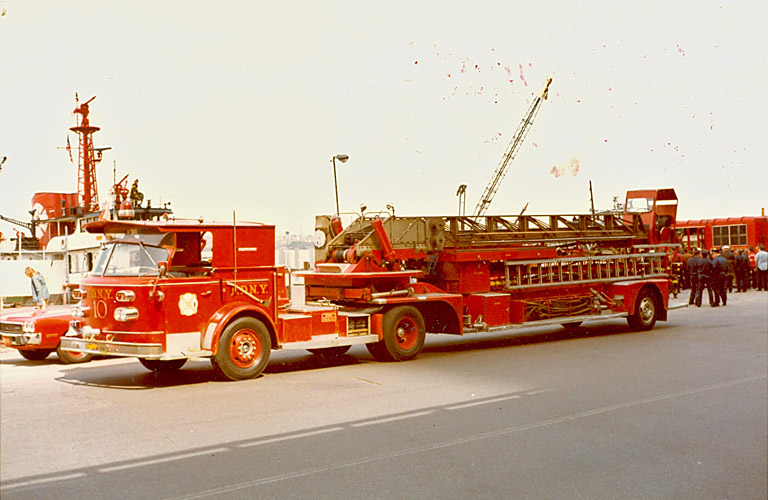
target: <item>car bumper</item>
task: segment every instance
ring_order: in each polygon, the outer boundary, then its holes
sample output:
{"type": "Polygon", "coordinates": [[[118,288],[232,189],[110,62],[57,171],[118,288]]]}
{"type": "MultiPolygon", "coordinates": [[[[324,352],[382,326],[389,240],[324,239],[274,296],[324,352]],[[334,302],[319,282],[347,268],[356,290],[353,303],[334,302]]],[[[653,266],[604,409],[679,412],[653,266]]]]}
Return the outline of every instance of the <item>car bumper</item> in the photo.
{"type": "Polygon", "coordinates": [[[2,333],[2,340],[5,345],[10,347],[29,346],[33,345],[38,347],[42,342],[42,335],[39,333],[2,333]]]}

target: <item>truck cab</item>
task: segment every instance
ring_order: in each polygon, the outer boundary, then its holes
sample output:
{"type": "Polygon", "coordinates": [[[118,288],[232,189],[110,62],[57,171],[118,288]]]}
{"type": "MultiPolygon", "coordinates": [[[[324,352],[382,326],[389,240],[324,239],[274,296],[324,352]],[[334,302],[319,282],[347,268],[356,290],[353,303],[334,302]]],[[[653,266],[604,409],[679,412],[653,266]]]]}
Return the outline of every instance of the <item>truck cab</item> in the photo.
{"type": "Polygon", "coordinates": [[[242,379],[256,377],[266,367],[271,349],[343,347],[364,341],[369,335],[367,322],[338,312],[338,308],[330,305],[290,309],[286,283],[286,269],[275,265],[274,226],[250,222],[222,224],[193,221],[139,222],[108,220],[89,224],[88,231],[106,234],[108,239],[98,257],[92,273],[81,282],[77,295],[81,298],[67,336],[61,341],[65,349],[74,352],[138,358],[146,368],[159,372],[179,369],[188,359],[210,358],[213,366],[228,379],[242,379]]]}

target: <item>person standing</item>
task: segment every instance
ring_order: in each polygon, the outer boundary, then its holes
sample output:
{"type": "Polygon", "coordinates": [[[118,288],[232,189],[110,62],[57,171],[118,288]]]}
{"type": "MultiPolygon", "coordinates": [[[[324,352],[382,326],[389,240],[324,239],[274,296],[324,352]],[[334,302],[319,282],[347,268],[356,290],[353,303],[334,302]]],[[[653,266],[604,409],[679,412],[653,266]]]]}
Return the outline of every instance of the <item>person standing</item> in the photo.
{"type": "Polygon", "coordinates": [[[690,274],[690,269],[688,265],[688,261],[693,255],[691,249],[686,249],[682,256],[683,272],[683,280],[682,287],[687,288],[691,287],[692,289],[690,274]]]}
{"type": "Polygon", "coordinates": [[[688,304],[694,306],[699,284],[698,275],[701,262],[700,254],[698,249],[694,248],[691,256],[686,263],[690,280],[690,294],[688,304]]]}
{"type": "Polygon", "coordinates": [[[757,291],[768,291],[768,285],[767,281],[768,277],[768,251],[767,253],[764,246],[761,242],[758,247],[758,250],[755,256],[755,270],[757,274],[757,291]]]}
{"type": "Polygon", "coordinates": [[[728,245],[724,245],[722,248],[721,256],[727,261],[728,267],[725,285],[728,293],[732,293],[733,289],[733,285],[735,280],[735,254],[733,253],[728,245]]]}
{"type": "Polygon", "coordinates": [[[737,286],[737,292],[743,293],[747,291],[750,271],[749,259],[744,249],[739,249],[735,257],[735,271],[737,286]]]}
{"type": "Polygon", "coordinates": [[[749,278],[749,285],[753,288],[757,288],[757,274],[755,266],[755,262],[756,250],[751,244],[748,248],[748,257],[750,265],[749,278]]]}
{"type": "Polygon", "coordinates": [[[25,272],[26,276],[30,278],[31,282],[31,287],[33,300],[41,311],[45,311],[47,308],[47,303],[50,297],[50,295],[46,281],[42,274],[38,272],[32,267],[26,267],[25,272]]]}
{"type": "Polygon", "coordinates": [[[727,306],[727,298],[726,289],[727,291],[728,262],[725,257],[723,257],[719,249],[713,249],[713,257],[712,262],[713,268],[712,281],[712,285],[715,301],[711,306],[715,307],[719,306],[721,301],[723,306],[727,306]]]}
{"type": "Polygon", "coordinates": [[[708,298],[710,306],[714,305],[714,300],[712,286],[712,282],[711,282],[714,269],[708,253],[706,250],[702,250],[700,263],[698,267],[698,283],[695,301],[697,307],[701,307],[703,291],[706,287],[708,294],[708,298]]]}

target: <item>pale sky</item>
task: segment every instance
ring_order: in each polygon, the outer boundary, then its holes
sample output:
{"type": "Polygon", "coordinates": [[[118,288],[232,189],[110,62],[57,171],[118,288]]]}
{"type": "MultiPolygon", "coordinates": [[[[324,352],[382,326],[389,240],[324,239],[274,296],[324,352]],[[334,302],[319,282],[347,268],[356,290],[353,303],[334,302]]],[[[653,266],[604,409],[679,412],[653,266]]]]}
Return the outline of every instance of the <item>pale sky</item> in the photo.
{"type": "MultiPolygon", "coordinates": [[[[9,157],[0,172],[0,214],[26,220],[34,192],[76,192],[78,174],[65,149],[67,134],[75,145],[75,92],[83,102],[93,96],[90,121],[103,129],[95,135],[95,147],[110,147],[98,169],[100,197],[105,200],[116,162],[118,179],[128,172],[153,204],[170,200],[177,216],[230,221],[235,210],[238,219],[276,224],[279,231],[313,233],[314,215],[335,212],[332,155],[347,154],[350,161],[337,167],[341,211],[354,212],[364,203],[370,212],[393,204],[398,215],[455,215],[458,209],[457,186],[467,184],[467,213],[471,213],[533,98],[548,76],[553,78],[550,94],[488,212],[515,215],[528,202],[528,214],[587,213],[591,179],[597,208],[608,208],[629,189],[672,187],[678,192],[680,219],[757,215],[768,205],[764,116],[768,113],[767,2],[664,1],[660,2],[362,1],[72,1],[0,0],[0,155],[9,157]]],[[[0,221],[0,230],[10,235],[12,226],[0,221]]]]}

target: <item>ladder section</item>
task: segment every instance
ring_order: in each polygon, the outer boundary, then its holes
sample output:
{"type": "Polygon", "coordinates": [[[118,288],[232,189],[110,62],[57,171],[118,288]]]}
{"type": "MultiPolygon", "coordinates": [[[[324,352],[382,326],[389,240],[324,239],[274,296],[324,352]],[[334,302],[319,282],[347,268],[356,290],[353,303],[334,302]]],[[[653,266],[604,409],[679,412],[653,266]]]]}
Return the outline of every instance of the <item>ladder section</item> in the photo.
{"type": "Polygon", "coordinates": [[[666,278],[664,251],[623,255],[607,255],[520,261],[505,261],[505,288],[511,290],[550,287],[554,285],[571,285],[654,278],[666,278]]]}
{"type": "Polygon", "coordinates": [[[493,216],[479,217],[447,217],[446,247],[459,248],[479,248],[509,244],[538,243],[550,244],[607,242],[611,246],[647,241],[647,232],[638,214],[628,214],[627,218],[619,214],[606,213],[601,214],[493,216]]]}

